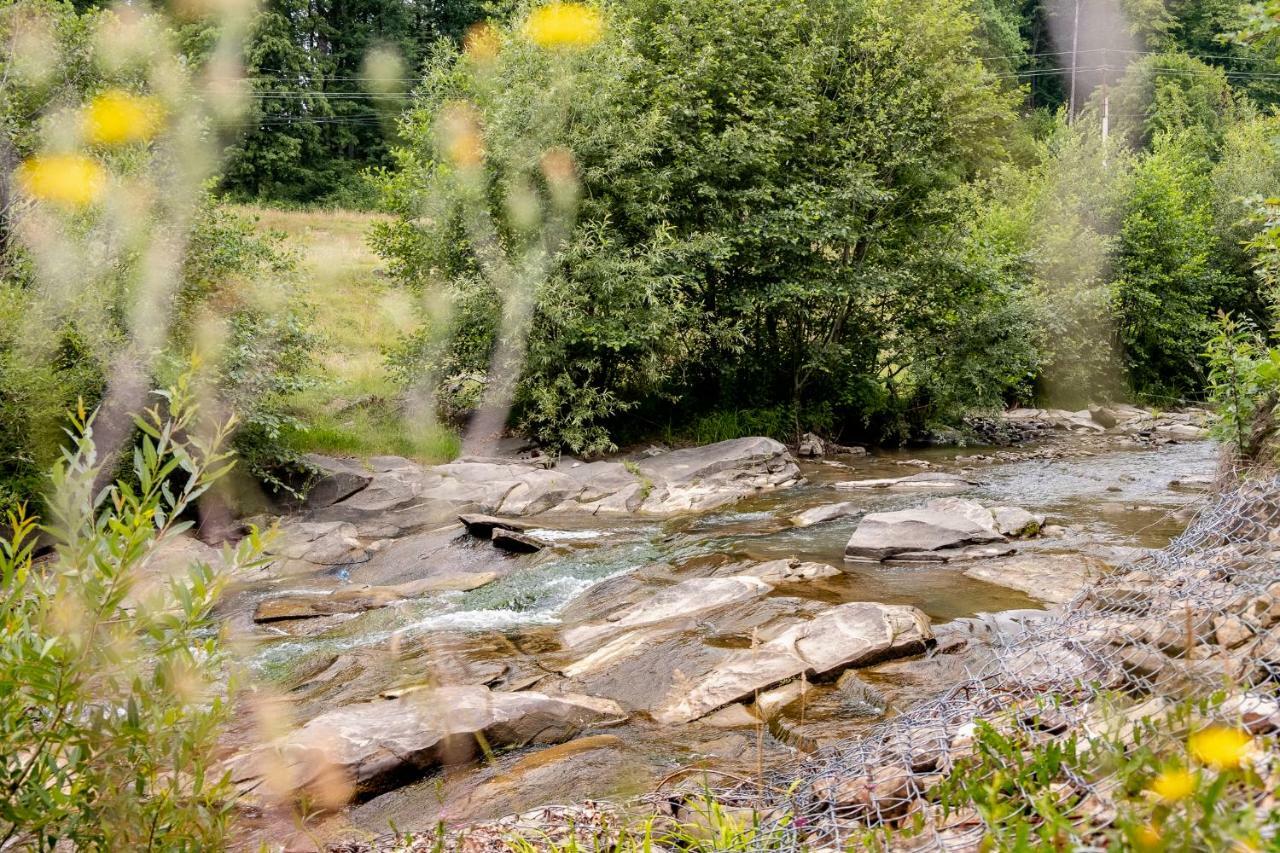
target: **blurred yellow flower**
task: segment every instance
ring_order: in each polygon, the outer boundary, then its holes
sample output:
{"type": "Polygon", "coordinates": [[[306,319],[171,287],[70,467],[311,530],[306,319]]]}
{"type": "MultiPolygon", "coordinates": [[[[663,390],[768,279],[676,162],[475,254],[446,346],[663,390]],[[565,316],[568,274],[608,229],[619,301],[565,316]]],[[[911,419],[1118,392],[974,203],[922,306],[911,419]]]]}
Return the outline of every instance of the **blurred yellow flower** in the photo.
{"type": "Polygon", "coordinates": [[[105,145],[120,145],[147,141],[155,134],[159,125],[159,110],[153,99],[137,96],[121,90],[109,90],[95,97],[86,108],[84,118],[85,135],[90,143],[105,145]]]}
{"type": "Polygon", "coordinates": [[[1222,726],[1213,726],[1193,734],[1189,740],[1189,749],[1193,756],[1202,763],[1218,769],[1227,769],[1239,767],[1251,748],[1251,738],[1243,731],[1222,726]]]}
{"type": "Polygon", "coordinates": [[[1162,800],[1166,802],[1174,802],[1185,798],[1194,793],[1196,786],[1196,778],[1190,771],[1178,769],[1162,771],[1154,780],[1151,786],[1151,791],[1162,800]]]}
{"type": "Polygon", "coordinates": [[[533,10],[524,27],[525,34],[536,44],[546,49],[575,49],[590,46],[600,39],[604,24],[603,18],[599,11],[580,3],[554,2],[533,10]]]}
{"type": "Polygon", "coordinates": [[[98,162],[86,156],[73,154],[52,154],[29,158],[20,165],[16,174],[18,186],[24,193],[32,198],[72,208],[86,207],[100,198],[106,186],[106,172],[98,162]]]}
{"type": "Polygon", "coordinates": [[[443,152],[454,165],[464,170],[479,166],[483,161],[485,153],[484,139],[472,107],[468,104],[459,102],[450,105],[442,114],[442,128],[444,139],[443,152]]]}
{"type": "Polygon", "coordinates": [[[1161,849],[1162,845],[1162,836],[1158,827],[1148,824],[1139,830],[1137,836],[1137,841],[1139,849],[1153,851],[1161,849]]]}

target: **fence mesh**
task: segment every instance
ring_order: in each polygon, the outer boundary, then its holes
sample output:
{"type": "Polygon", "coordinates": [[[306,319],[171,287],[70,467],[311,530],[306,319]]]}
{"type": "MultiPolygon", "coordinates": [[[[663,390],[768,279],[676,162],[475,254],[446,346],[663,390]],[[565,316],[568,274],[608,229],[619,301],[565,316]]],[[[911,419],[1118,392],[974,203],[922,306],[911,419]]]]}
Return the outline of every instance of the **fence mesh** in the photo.
{"type": "MultiPolygon", "coordinates": [[[[1116,728],[1141,726],[1183,699],[1226,698],[1206,704],[1200,726],[1214,720],[1255,733],[1275,731],[1280,719],[1280,476],[1234,478],[1208,500],[1184,533],[1166,547],[1118,567],[1020,635],[997,636],[993,659],[969,680],[860,736],[823,749],[796,767],[775,773],[764,786],[741,785],[719,792],[720,801],[752,807],[778,823],[761,837],[773,849],[842,848],[883,830],[916,828],[893,845],[913,849],[976,850],[988,829],[975,811],[960,809],[943,816],[927,795],[971,748],[976,720],[997,721],[1024,743],[1043,742],[1073,733],[1085,737],[1103,732],[1125,738],[1116,728]],[[1117,695],[1128,705],[1117,716],[1112,704],[1117,695]]],[[[1068,768],[1055,807],[1066,814],[1104,822],[1117,781],[1102,774],[1073,774],[1068,768]]],[[[1039,787],[1021,792],[1025,803],[1046,793],[1039,787]]],[[[1170,733],[1164,747],[1172,752],[1185,746],[1170,733]]]]}

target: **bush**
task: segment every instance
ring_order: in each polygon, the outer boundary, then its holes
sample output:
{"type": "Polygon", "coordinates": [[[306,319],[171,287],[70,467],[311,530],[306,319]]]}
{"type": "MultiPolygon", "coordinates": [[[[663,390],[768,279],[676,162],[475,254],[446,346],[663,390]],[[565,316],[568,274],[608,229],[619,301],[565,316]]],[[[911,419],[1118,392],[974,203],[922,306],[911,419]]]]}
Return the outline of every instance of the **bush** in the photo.
{"type": "Polygon", "coordinates": [[[451,307],[426,317],[429,331],[397,352],[406,379],[439,388],[490,369],[499,294],[507,287],[485,268],[496,257],[527,281],[532,309],[512,420],[546,443],[581,451],[606,449],[626,424],[654,408],[681,422],[715,410],[830,407],[841,427],[923,422],[963,404],[996,404],[1033,369],[1030,346],[983,320],[990,310],[1002,318],[1020,297],[1001,275],[1004,265],[965,224],[975,205],[963,188],[1004,155],[1003,138],[1012,121],[1013,96],[978,60],[980,41],[966,3],[919,4],[888,0],[843,3],[815,0],[783,8],[767,0],[628,0],[606,6],[610,19],[599,44],[569,53],[543,50],[521,35],[520,17],[495,31],[497,54],[441,52],[428,67],[420,99],[402,124],[401,169],[386,180],[387,201],[400,218],[375,234],[393,275],[451,307]],[[580,202],[562,240],[555,230],[558,203],[544,154],[570,152],[580,202]],[[484,148],[478,178],[455,161],[458,123],[473,123],[484,148]],[[985,364],[953,376],[962,356],[985,364]],[[480,219],[493,225],[493,239],[476,237],[480,219]]]}
{"type": "Polygon", "coordinates": [[[8,517],[13,534],[0,541],[0,783],[0,843],[47,851],[69,843],[78,850],[204,850],[221,848],[229,816],[231,788],[227,776],[216,772],[213,752],[219,729],[228,716],[228,659],[210,612],[228,574],[253,565],[260,545],[256,532],[224,556],[225,568],[197,562],[173,577],[157,576],[163,551],[189,528],[193,504],[232,464],[223,448],[232,423],[204,432],[185,378],[165,395],[166,413],[153,409],[137,422],[142,437],[133,456],[131,478],[99,492],[101,465],[93,439],[94,418],[80,410],[72,419],[72,444],[54,468],[46,531],[56,547],[51,558],[34,561],[36,522],[19,510],[8,517]]]}

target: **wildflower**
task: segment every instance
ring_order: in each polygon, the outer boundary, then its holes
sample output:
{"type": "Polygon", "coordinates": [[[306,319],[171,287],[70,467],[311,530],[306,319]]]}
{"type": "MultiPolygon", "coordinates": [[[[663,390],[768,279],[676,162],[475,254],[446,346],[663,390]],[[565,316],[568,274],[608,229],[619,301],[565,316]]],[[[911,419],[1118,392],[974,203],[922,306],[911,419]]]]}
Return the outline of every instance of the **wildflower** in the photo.
{"type": "Polygon", "coordinates": [[[1153,781],[1150,789],[1157,797],[1166,802],[1173,802],[1184,799],[1194,793],[1196,786],[1196,778],[1190,771],[1179,769],[1171,769],[1160,773],[1153,781]]]}
{"type": "Polygon", "coordinates": [[[1239,730],[1220,726],[1213,726],[1193,734],[1189,740],[1189,748],[1193,756],[1203,764],[1219,769],[1230,769],[1239,767],[1251,748],[1251,739],[1247,734],[1239,730]]]}
{"type": "Polygon", "coordinates": [[[1162,846],[1162,835],[1159,828],[1152,824],[1147,824],[1138,831],[1136,841],[1139,850],[1159,850],[1162,846]]]}
{"type": "Polygon", "coordinates": [[[121,145],[147,141],[154,135],[158,127],[158,109],[151,99],[137,96],[121,90],[109,90],[95,97],[87,107],[84,117],[85,136],[91,143],[105,145],[121,145]]]}
{"type": "Polygon", "coordinates": [[[554,2],[534,10],[530,15],[524,27],[525,34],[535,43],[541,47],[554,50],[583,48],[592,45],[600,39],[604,24],[602,15],[596,10],[580,3],[554,2]]]}
{"type": "Polygon", "coordinates": [[[106,172],[99,163],[85,155],[69,154],[53,154],[32,157],[23,162],[17,171],[17,183],[21,190],[32,198],[71,208],[86,207],[100,198],[106,186],[106,172]]]}

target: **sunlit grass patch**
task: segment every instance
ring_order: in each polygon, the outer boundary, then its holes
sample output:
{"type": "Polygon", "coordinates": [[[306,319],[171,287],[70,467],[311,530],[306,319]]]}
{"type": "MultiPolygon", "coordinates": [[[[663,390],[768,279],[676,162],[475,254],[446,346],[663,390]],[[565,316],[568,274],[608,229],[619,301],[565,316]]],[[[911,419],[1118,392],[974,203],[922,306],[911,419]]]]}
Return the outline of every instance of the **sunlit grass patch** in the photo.
{"type": "Polygon", "coordinates": [[[459,443],[454,433],[437,429],[417,436],[397,405],[399,389],[386,374],[382,350],[416,325],[410,294],[383,276],[381,262],[366,243],[369,226],[383,218],[379,214],[342,210],[286,210],[254,206],[237,206],[239,211],[256,219],[261,229],[285,233],[287,246],[299,255],[301,293],[316,309],[315,330],[322,340],[311,369],[313,384],[289,402],[306,429],[291,432],[287,440],[298,451],[353,456],[402,455],[428,462],[446,461],[457,455],[459,443]]]}

